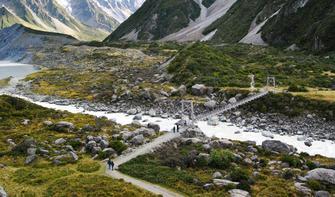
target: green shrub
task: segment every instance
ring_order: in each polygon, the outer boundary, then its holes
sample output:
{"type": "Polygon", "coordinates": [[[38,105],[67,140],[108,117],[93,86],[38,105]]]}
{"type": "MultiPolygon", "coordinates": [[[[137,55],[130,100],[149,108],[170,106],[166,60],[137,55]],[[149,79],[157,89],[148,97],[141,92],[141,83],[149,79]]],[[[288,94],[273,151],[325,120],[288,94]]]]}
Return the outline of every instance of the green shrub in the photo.
{"type": "Polygon", "coordinates": [[[319,181],[315,180],[308,180],[307,183],[308,187],[311,188],[311,189],[316,191],[325,189],[325,188],[319,181]]]}
{"type": "Polygon", "coordinates": [[[231,172],[230,173],[230,177],[232,181],[240,182],[243,181],[248,181],[249,179],[249,172],[247,170],[240,168],[236,167],[238,168],[233,168],[231,172]]]}
{"type": "Polygon", "coordinates": [[[213,168],[225,169],[230,167],[232,162],[234,161],[234,157],[233,153],[227,150],[213,150],[210,155],[210,166],[215,167],[213,168]]]}
{"type": "Polygon", "coordinates": [[[199,167],[203,167],[208,166],[209,163],[206,157],[202,156],[200,158],[199,156],[196,160],[196,166],[199,167]]]}
{"type": "Polygon", "coordinates": [[[294,85],[290,85],[288,89],[289,92],[308,92],[307,88],[304,86],[294,85]]]}
{"type": "Polygon", "coordinates": [[[78,164],[77,169],[78,171],[86,173],[90,173],[95,172],[99,170],[101,166],[98,162],[94,161],[82,161],[78,164]]]}
{"type": "Polygon", "coordinates": [[[248,181],[242,180],[237,186],[236,188],[239,189],[243,190],[248,191],[250,192],[251,190],[250,183],[249,185],[248,181]]]}
{"type": "Polygon", "coordinates": [[[300,158],[297,157],[292,155],[284,155],[281,157],[281,161],[284,162],[288,163],[290,166],[291,167],[298,168],[302,167],[302,163],[300,159],[300,158]]]}
{"type": "Polygon", "coordinates": [[[119,155],[121,155],[123,151],[124,151],[128,148],[127,145],[126,145],[122,142],[118,140],[114,140],[110,142],[110,147],[114,149],[117,153],[119,155]]]}
{"type": "Polygon", "coordinates": [[[296,175],[292,172],[294,171],[289,170],[285,170],[283,174],[283,178],[289,180],[287,179],[291,179],[296,175]]]}
{"type": "Polygon", "coordinates": [[[314,162],[313,162],[309,160],[306,161],[306,167],[307,165],[309,169],[312,170],[318,167],[317,166],[314,162]]]}

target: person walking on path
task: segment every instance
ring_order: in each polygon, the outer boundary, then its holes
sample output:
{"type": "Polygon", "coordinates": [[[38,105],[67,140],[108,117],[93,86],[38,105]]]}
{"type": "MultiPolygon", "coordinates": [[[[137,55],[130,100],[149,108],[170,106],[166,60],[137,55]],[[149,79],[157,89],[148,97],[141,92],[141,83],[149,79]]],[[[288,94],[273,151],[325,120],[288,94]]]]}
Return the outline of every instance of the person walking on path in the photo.
{"type": "Polygon", "coordinates": [[[177,132],[176,131],[176,127],[174,125],[173,129],[173,133],[177,132]]]}
{"type": "Polygon", "coordinates": [[[179,133],[179,125],[177,123],[177,133],[179,133]]]}
{"type": "Polygon", "coordinates": [[[114,166],[114,162],[109,158],[107,162],[109,170],[113,170],[114,166]]]}

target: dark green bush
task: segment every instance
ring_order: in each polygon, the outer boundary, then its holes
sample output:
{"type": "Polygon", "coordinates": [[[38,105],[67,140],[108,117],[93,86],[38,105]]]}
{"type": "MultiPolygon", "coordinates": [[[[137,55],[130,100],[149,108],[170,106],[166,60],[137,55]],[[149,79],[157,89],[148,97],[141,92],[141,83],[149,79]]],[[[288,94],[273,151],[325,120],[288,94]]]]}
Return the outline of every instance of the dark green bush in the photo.
{"type": "Polygon", "coordinates": [[[244,169],[236,167],[237,168],[233,168],[229,175],[232,181],[240,182],[243,181],[248,181],[250,175],[248,171],[244,169]]]}
{"type": "Polygon", "coordinates": [[[290,85],[288,89],[289,92],[308,92],[307,88],[305,86],[295,85],[290,85]]]}
{"type": "Polygon", "coordinates": [[[233,153],[227,150],[213,150],[210,155],[210,166],[215,168],[224,169],[228,168],[231,166],[231,162],[235,161],[234,160],[234,156],[233,153]]]}
{"type": "Polygon", "coordinates": [[[298,168],[302,167],[302,163],[300,159],[300,158],[297,157],[292,155],[284,155],[281,157],[281,161],[284,162],[288,163],[290,166],[291,167],[298,168]]]}
{"type": "Polygon", "coordinates": [[[126,145],[122,142],[118,140],[114,140],[110,142],[110,147],[114,149],[117,153],[119,155],[121,155],[123,151],[124,151],[128,148],[127,145],[126,145]]]}

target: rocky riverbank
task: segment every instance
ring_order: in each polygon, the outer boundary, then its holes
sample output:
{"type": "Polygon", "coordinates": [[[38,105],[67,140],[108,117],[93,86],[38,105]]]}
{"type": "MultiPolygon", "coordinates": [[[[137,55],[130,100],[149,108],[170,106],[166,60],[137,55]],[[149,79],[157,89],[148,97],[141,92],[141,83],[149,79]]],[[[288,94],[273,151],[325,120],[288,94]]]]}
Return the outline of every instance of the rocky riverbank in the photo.
{"type": "MultiPolygon", "coordinates": [[[[255,111],[251,111],[247,106],[228,113],[222,114],[218,117],[209,119],[209,124],[216,125],[219,121],[224,122],[230,122],[244,129],[245,132],[260,132],[267,137],[272,138],[273,134],[288,135],[299,135],[299,141],[304,141],[306,146],[312,146],[314,140],[335,140],[335,135],[333,132],[335,129],[335,121],[328,121],[316,114],[305,113],[295,117],[291,117],[278,113],[263,113],[255,111]]],[[[148,115],[154,117],[168,118],[169,117],[178,119],[182,116],[181,112],[182,100],[171,95],[182,95],[186,93],[186,87],[182,86],[170,91],[163,99],[147,100],[135,99],[127,97],[121,97],[114,101],[108,104],[91,102],[83,100],[78,100],[64,99],[53,96],[41,95],[37,95],[31,92],[29,83],[23,82],[10,92],[25,96],[35,101],[47,102],[53,104],[62,105],[66,106],[71,105],[81,107],[88,111],[103,111],[115,113],[126,113],[130,115],[148,115]]],[[[222,100],[222,95],[219,95],[209,88],[199,85],[195,85],[191,90],[193,94],[203,98],[203,102],[195,102],[194,107],[195,114],[201,114],[210,111],[216,107],[223,106],[229,103],[234,103],[247,95],[237,94],[228,98],[225,96],[222,100]]]]}

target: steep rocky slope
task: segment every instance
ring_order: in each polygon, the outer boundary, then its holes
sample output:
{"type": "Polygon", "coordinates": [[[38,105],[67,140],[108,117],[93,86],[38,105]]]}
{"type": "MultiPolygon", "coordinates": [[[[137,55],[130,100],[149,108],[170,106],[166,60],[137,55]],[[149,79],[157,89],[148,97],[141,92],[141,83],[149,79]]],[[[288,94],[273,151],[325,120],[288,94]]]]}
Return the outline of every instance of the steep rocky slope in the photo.
{"type": "MultiPolygon", "coordinates": [[[[107,41],[120,40],[151,40],[174,41],[192,41],[196,40],[232,43],[238,42],[259,45],[272,45],[286,48],[292,45],[305,49],[312,49],[318,51],[329,51],[335,48],[334,39],[335,15],[335,2],[330,0],[320,2],[316,0],[257,0],[253,1],[243,0],[191,0],[177,1],[173,0],[157,1],[149,0],[144,3],[143,7],[127,20],[105,40],[107,41]]],[[[291,49],[297,49],[297,47],[291,47],[291,49]]]]}
{"type": "Polygon", "coordinates": [[[26,27],[22,25],[17,24],[10,27],[4,29],[0,31],[0,59],[20,60],[29,59],[33,53],[42,48],[46,49],[52,47],[60,46],[64,44],[74,43],[77,40],[71,36],[55,33],[46,32],[34,30],[26,27]]]}
{"type": "Polygon", "coordinates": [[[118,25],[138,8],[143,0],[81,0],[83,1],[72,0],[0,0],[0,5],[2,5],[2,10],[8,10],[1,12],[1,19],[7,23],[2,28],[7,27],[15,23],[19,23],[33,29],[61,33],[71,35],[81,40],[101,40],[114,30],[118,25]]]}

